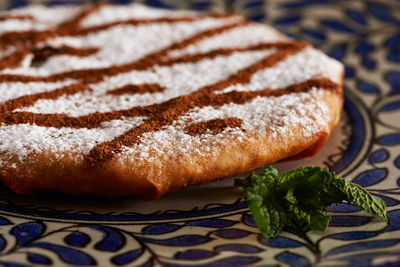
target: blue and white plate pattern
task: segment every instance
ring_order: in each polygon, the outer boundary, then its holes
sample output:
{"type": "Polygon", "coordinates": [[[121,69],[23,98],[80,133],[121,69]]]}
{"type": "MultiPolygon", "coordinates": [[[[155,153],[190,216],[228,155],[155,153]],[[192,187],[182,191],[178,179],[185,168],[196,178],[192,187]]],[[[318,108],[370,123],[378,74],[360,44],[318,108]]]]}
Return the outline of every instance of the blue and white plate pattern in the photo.
{"type": "MultiPolygon", "coordinates": [[[[366,187],[369,191],[386,201],[389,211],[389,223],[370,216],[349,204],[333,205],[328,208],[332,219],[327,232],[309,231],[306,236],[299,236],[289,230],[272,239],[264,239],[259,233],[238,188],[233,187],[233,178],[205,186],[192,188],[173,193],[156,202],[145,202],[130,198],[108,199],[47,194],[31,197],[16,195],[0,185],[0,266],[108,266],[112,265],[137,266],[322,266],[400,266],[400,1],[323,0],[235,0],[213,1],[143,0],[137,1],[153,6],[171,8],[186,8],[198,10],[218,10],[240,13],[253,20],[270,24],[291,36],[310,42],[330,55],[346,64],[345,85],[345,110],[340,124],[322,151],[311,159],[294,162],[275,164],[282,171],[306,165],[316,165],[328,167],[347,179],[366,187]]],[[[33,3],[53,5],[86,3],[95,1],[63,0],[1,0],[0,9],[14,8],[33,3]]],[[[111,2],[126,3],[132,1],[120,0],[111,2]]]]}

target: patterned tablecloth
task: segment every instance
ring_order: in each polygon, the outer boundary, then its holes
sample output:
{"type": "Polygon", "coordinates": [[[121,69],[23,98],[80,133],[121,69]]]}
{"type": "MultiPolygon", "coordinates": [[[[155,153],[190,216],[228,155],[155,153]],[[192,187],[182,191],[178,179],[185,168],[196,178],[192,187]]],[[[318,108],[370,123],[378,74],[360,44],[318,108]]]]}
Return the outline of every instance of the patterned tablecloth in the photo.
{"type": "MultiPolygon", "coordinates": [[[[148,0],[139,2],[154,6],[170,8],[185,8],[199,10],[216,10],[240,13],[253,20],[273,25],[289,35],[310,42],[330,55],[346,64],[345,85],[345,110],[340,124],[322,151],[316,157],[306,160],[275,165],[281,170],[292,169],[298,166],[314,164],[331,168],[347,179],[366,187],[369,191],[386,201],[389,209],[389,223],[361,212],[355,206],[344,204],[328,207],[333,219],[327,232],[308,232],[307,240],[291,232],[284,232],[277,238],[265,239],[260,235],[241,196],[240,190],[234,187],[232,179],[174,193],[154,202],[144,202],[129,198],[107,199],[46,194],[33,197],[18,196],[0,186],[0,265],[11,266],[53,265],[58,266],[84,265],[169,266],[310,266],[400,266],[400,73],[400,1],[390,0],[347,0],[298,0],[276,1],[239,0],[209,1],[148,0]]],[[[16,8],[32,3],[49,5],[87,3],[96,1],[26,0],[0,0],[0,9],[16,8]]],[[[121,0],[112,2],[126,3],[131,1],[121,0]]]]}

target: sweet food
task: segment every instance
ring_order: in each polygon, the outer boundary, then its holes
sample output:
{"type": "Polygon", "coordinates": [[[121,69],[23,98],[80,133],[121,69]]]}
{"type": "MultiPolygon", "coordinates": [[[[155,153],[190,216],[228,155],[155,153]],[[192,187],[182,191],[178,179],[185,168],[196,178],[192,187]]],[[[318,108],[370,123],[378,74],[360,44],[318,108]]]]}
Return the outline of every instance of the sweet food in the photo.
{"type": "Polygon", "coordinates": [[[343,66],[306,43],[290,39],[267,26],[249,22],[241,16],[155,9],[136,4],[125,6],[100,4],[80,7],[45,7],[35,6],[11,11],[0,16],[0,176],[4,183],[17,193],[28,194],[49,190],[72,194],[83,194],[109,196],[136,195],[153,199],[186,186],[197,185],[238,174],[269,163],[313,155],[321,148],[338,122],[342,105],[342,88],[343,66]]]}

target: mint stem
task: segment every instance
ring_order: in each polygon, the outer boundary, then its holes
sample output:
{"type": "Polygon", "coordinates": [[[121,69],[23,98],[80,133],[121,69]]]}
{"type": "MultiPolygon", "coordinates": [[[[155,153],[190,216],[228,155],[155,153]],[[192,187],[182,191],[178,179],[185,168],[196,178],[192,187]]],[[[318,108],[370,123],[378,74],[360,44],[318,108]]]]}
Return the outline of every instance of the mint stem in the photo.
{"type": "Polygon", "coordinates": [[[294,230],[295,230],[297,235],[301,238],[307,243],[306,246],[316,257],[316,263],[319,262],[319,261],[321,257],[321,252],[318,244],[314,243],[308,236],[306,232],[296,223],[294,223],[293,226],[294,230]]]}

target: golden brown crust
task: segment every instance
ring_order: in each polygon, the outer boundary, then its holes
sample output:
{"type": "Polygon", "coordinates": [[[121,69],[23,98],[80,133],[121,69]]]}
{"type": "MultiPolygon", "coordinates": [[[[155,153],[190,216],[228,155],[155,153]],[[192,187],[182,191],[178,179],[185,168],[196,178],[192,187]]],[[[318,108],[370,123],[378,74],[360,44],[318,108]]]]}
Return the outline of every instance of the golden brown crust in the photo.
{"type": "Polygon", "coordinates": [[[31,194],[45,190],[49,190],[71,194],[100,195],[111,197],[126,195],[138,195],[150,199],[156,199],[169,192],[188,186],[204,184],[214,180],[225,178],[234,175],[271,163],[282,160],[303,158],[315,154],[327,140],[331,132],[339,120],[343,102],[342,96],[334,92],[324,91],[320,96],[319,101],[329,107],[329,127],[323,130],[317,135],[306,137],[300,135],[301,128],[291,130],[300,134],[288,134],[278,140],[274,139],[271,132],[261,136],[256,133],[247,133],[244,142],[233,142],[213,147],[213,153],[209,156],[177,155],[174,161],[160,159],[155,162],[144,162],[132,164],[132,159],[126,159],[116,158],[97,169],[87,169],[77,165],[71,156],[60,160],[55,160],[51,152],[33,156],[31,161],[20,164],[16,161],[7,162],[7,167],[17,163],[16,168],[3,168],[1,179],[14,191],[21,194],[31,194]]]}
{"type": "MultiPolygon", "coordinates": [[[[0,81],[6,83],[21,82],[25,87],[24,95],[16,93],[0,103],[0,125],[3,143],[0,154],[0,179],[17,193],[28,194],[49,190],[72,194],[98,195],[113,197],[125,195],[138,195],[148,198],[159,198],[164,194],[187,186],[198,185],[238,174],[273,162],[303,158],[315,154],[323,145],[338,122],[343,103],[340,78],[336,77],[342,66],[309,47],[306,43],[290,40],[270,29],[271,41],[254,45],[250,42],[247,47],[230,47],[232,38],[225,39],[226,47],[173,56],[173,52],[178,52],[209,38],[252,25],[243,18],[211,14],[172,18],[167,16],[153,19],[135,19],[114,22],[83,28],[81,22],[91,14],[101,9],[103,5],[95,5],[83,10],[74,17],[43,31],[8,32],[0,36],[0,50],[17,44],[20,48],[3,59],[0,69],[19,68],[30,53],[33,57],[32,64],[38,67],[57,55],[84,57],[98,53],[109,43],[99,43],[99,47],[78,48],[67,46],[42,48],[42,44],[52,38],[67,36],[76,37],[111,29],[119,25],[133,26],[163,23],[193,22],[205,18],[225,18],[225,22],[176,40],[171,37],[171,44],[154,51],[143,51],[140,58],[121,64],[106,57],[111,66],[100,68],[96,65],[88,69],[67,68],[60,72],[54,72],[50,69],[47,76],[0,73],[0,81]],[[124,97],[134,99],[141,94],[164,94],[161,102],[137,103],[124,108],[107,103],[98,110],[97,103],[104,101],[99,93],[91,103],[97,108],[78,108],[72,114],[45,106],[35,110],[35,105],[42,101],[58,100],[62,97],[84,95],[92,91],[95,86],[117,75],[134,71],[151,72],[157,67],[171,67],[177,64],[196,64],[204,60],[210,61],[220,57],[231,57],[238,53],[251,53],[254,62],[248,66],[240,61],[236,62],[243,67],[228,75],[224,72],[219,73],[220,80],[211,81],[188,93],[180,80],[173,84],[148,82],[145,77],[142,83],[117,85],[109,81],[105,95],[120,100],[124,97]],[[272,98],[269,108],[257,116],[256,127],[247,121],[255,117],[249,116],[241,118],[232,116],[232,110],[215,119],[209,112],[206,119],[193,119],[193,124],[180,119],[195,109],[210,107],[217,109],[229,104],[236,105],[234,111],[242,112],[240,105],[245,105],[258,98],[272,98]],[[277,89],[268,82],[258,89],[252,88],[251,81],[258,71],[274,67],[303,51],[303,58],[296,60],[294,65],[312,61],[308,68],[317,71],[311,76],[302,66],[294,70],[296,77],[282,77],[292,73],[282,66],[278,76],[288,86],[277,89]],[[289,109],[298,103],[295,96],[291,98],[291,104],[279,106],[282,110],[269,118],[269,113],[281,96],[303,94],[301,108],[289,109]],[[27,83],[57,83],[60,87],[48,91],[32,90],[27,83]],[[169,135],[169,139],[165,142],[154,135],[171,126],[179,134],[169,135]],[[110,132],[94,140],[87,137],[105,126],[110,132]],[[194,142],[207,135],[220,142],[203,145],[194,142]],[[128,124],[131,128],[122,130],[112,125],[113,120],[128,124]],[[233,86],[249,86],[244,90],[223,91],[233,86]],[[277,117],[286,111],[296,113],[281,120],[277,117]],[[19,136],[17,142],[11,142],[17,133],[26,126],[27,130],[19,136]],[[257,54],[265,50],[273,50],[272,54],[267,54],[260,58],[257,54]],[[194,143],[181,141],[180,136],[185,134],[194,143]],[[75,80],[72,85],[60,85],[67,79],[75,80]],[[313,108],[317,109],[317,114],[302,114],[313,108]],[[146,148],[140,152],[134,150],[140,144],[146,148]],[[276,133],[281,124],[288,129],[276,133]],[[136,118],[144,121],[134,123],[128,120],[136,118]],[[147,143],[143,142],[147,135],[152,136],[147,143]],[[301,121],[305,115],[305,122],[293,122],[288,119],[301,121]],[[308,125],[310,119],[314,120],[315,126],[308,125]],[[232,137],[240,134],[241,141],[232,137]],[[25,148],[21,153],[16,147],[25,148]],[[177,145],[168,145],[170,140],[177,145]],[[304,75],[304,82],[298,83],[304,75]],[[87,142],[88,146],[78,147],[87,142]],[[318,110],[321,105],[325,111],[318,110]]],[[[247,114],[253,115],[259,111],[255,103],[247,114]]],[[[202,78],[206,81],[210,72],[208,67],[202,78]]],[[[174,81],[174,71],[169,76],[174,81]]],[[[123,82],[132,82],[128,78],[123,82]]],[[[79,101],[74,105],[81,106],[79,101]]]]}

